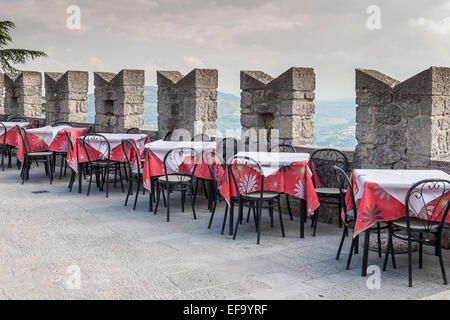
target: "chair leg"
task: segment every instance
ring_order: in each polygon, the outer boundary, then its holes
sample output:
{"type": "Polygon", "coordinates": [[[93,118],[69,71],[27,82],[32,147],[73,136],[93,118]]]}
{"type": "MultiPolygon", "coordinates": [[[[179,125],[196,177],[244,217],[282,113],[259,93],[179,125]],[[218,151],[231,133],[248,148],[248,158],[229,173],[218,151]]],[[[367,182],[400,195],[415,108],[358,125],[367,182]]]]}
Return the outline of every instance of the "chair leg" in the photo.
{"type": "MultiPolygon", "coordinates": [[[[124,194],[124,186],[122,176],[122,172],[120,167],[120,163],[117,165],[118,169],[120,182],[122,191],[124,194]]],[[[140,186],[140,184],[137,185],[140,186]]],[[[138,178],[140,178],[139,176],[138,178]]]]}
{"type": "Polygon", "coordinates": [[[343,246],[344,241],[346,236],[347,227],[345,224],[341,239],[338,249],[336,257],[336,260],[339,260],[341,251],[343,246]]]}
{"type": "Polygon", "coordinates": [[[274,223],[273,214],[273,201],[269,201],[269,207],[270,221],[270,225],[272,229],[274,224],[273,221],[274,223]]]}
{"type": "Polygon", "coordinates": [[[213,207],[210,219],[208,226],[208,230],[209,228],[210,230],[211,226],[214,216],[216,210],[217,200],[217,199],[216,199],[213,204],[213,207]]]}
{"type": "Polygon", "coordinates": [[[314,216],[313,225],[313,237],[317,236],[316,235],[317,226],[318,218],[319,211],[317,209],[316,212],[314,216]]]}
{"type": "Polygon", "coordinates": [[[161,187],[158,182],[157,187],[157,197],[155,207],[154,214],[156,215],[160,200],[161,196],[161,187]]]}
{"type": "Polygon", "coordinates": [[[286,196],[286,200],[288,211],[290,218],[291,221],[293,221],[293,217],[290,204],[289,196],[290,195],[286,193],[285,196],[286,196]]]}
{"type": "MultiPolygon", "coordinates": [[[[90,166],[90,177],[88,186],[87,195],[88,197],[90,193],[90,190],[92,182],[93,170],[92,166],[90,166]]],[[[80,174],[79,172],[80,178],[80,179],[81,180],[81,172],[80,174]]],[[[80,187],[81,185],[81,181],[80,182],[79,185],[80,187]]],[[[98,179],[96,179],[97,181],[98,184],[98,179]]]]}
{"type": "MultiPolygon", "coordinates": [[[[423,263],[423,246],[422,242],[419,242],[419,269],[422,269],[423,263]]],[[[419,233],[419,240],[423,240],[423,233],[419,233]]]]}
{"type": "Polygon", "coordinates": [[[167,193],[167,222],[169,222],[170,218],[170,184],[168,184],[166,185],[167,193]]]}
{"type": "Polygon", "coordinates": [[[202,179],[202,187],[205,194],[205,197],[208,198],[208,194],[206,186],[205,181],[206,180],[202,179]]]}
{"type": "Polygon", "coordinates": [[[223,236],[225,228],[226,224],[227,217],[228,211],[228,209],[229,207],[227,202],[226,205],[225,210],[224,217],[222,225],[221,233],[223,236]]]}
{"type": "Polygon", "coordinates": [[[355,242],[355,238],[353,238],[352,241],[350,250],[347,262],[346,269],[347,270],[351,269],[350,268],[351,261],[354,249],[355,242]]]}
{"type": "Polygon", "coordinates": [[[388,229],[388,242],[386,250],[385,257],[383,265],[383,271],[386,271],[387,264],[388,262],[389,256],[393,243],[391,227],[389,224],[388,229]]]}
{"type": "Polygon", "coordinates": [[[62,179],[62,175],[64,164],[64,157],[65,156],[61,155],[60,171],[59,179],[61,180],[62,179]]]}
{"type": "Polygon", "coordinates": [[[262,200],[258,201],[258,215],[257,224],[258,228],[257,237],[257,244],[260,244],[261,225],[262,215],[262,200]]]}
{"type": "Polygon", "coordinates": [[[382,256],[381,238],[381,230],[380,223],[377,223],[377,234],[378,250],[378,255],[380,259],[382,256]]]}
{"type": "Polygon", "coordinates": [[[409,287],[412,287],[412,242],[409,236],[408,239],[408,273],[409,287]]]}
{"type": "Polygon", "coordinates": [[[341,215],[342,209],[342,204],[340,199],[339,198],[338,209],[338,218],[339,228],[342,228],[343,224],[341,215]]]}
{"type": "Polygon", "coordinates": [[[441,238],[441,234],[439,233],[437,234],[436,235],[436,245],[438,253],[440,265],[444,282],[444,286],[448,284],[446,274],[445,268],[442,255],[442,249],[441,238]]]}
{"type": "Polygon", "coordinates": [[[151,191],[149,193],[149,211],[150,213],[153,209],[154,193],[154,183],[153,179],[150,178],[151,191]]]}
{"type": "Polygon", "coordinates": [[[128,201],[129,197],[131,194],[131,193],[133,186],[132,179],[130,179],[129,186],[125,202],[125,206],[127,206],[128,201]]]}
{"type": "MultiPolygon", "coordinates": [[[[140,176],[138,176],[137,179],[137,188],[135,198],[133,209],[134,210],[136,210],[136,206],[139,193],[141,182],[140,176]]],[[[119,170],[120,172],[120,167],[119,170]]]]}
{"type": "Polygon", "coordinates": [[[234,231],[233,236],[233,240],[237,239],[236,238],[237,233],[239,225],[241,220],[243,209],[242,201],[239,198],[239,204],[238,217],[237,217],[234,231]]]}
{"type": "Polygon", "coordinates": [[[185,196],[186,192],[185,191],[181,191],[181,204],[182,212],[186,211],[185,210],[185,196]]]}
{"type": "Polygon", "coordinates": [[[279,212],[280,225],[282,234],[282,237],[285,237],[285,234],[283,221],[281,207],[281,201],[279,196],[277,199],[277,200],[279,212]]]}
{"type": "Polygon", "coordinates": [[[106,182],[106,198],[108,198],[109,194],[109,164],[107,164],[106,167],[105,177],[106,179],[105,184],[106,182]]]}
{"type": "Polygon", "coordinates": [[[194,189],[192,183],[190,185],[190,197],[191,203],[194,219],[195,220],[197,219],[195,209],[195,204],[196,198],[195,200],[195,195],[193,195],[194,189]]]}

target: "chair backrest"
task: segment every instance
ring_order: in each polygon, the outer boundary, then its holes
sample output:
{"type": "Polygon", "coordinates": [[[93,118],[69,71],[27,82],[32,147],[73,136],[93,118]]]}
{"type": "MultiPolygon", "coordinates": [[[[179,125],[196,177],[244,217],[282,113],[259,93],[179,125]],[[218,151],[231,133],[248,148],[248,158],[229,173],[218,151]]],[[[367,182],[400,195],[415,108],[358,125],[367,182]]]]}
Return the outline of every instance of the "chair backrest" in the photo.
{"type": "Polygon", "coordinates": [[[11,122],[30,122],[27,118],[20,116],[12,116],[6,121],[11,122]]]}
{"type": "Polygon", "coordinates": [[[134,142],[132,140],[128,139],[123,139],[121,142],[123,153],[124,151],[125,158],[127,162],[128,163],[130,176],[132,175],[132,169],[137,169],[138,174],[140,175],[141,169],[141,165],[139,160],[140,158],[134,142]],[[131,151],[131,153],[128,152],[131,151]]]}
{"type": "Polygon", "coordinates": [[[405,199],[405,214],[407,221],[407,228],[409,233],[411,232],[410,225],[411,218],[416,220],[414,221],[419,221],[423,224],[423,228],[427,231],[429,231],[436,226],[436,222],[439,222],[439,231],[441,230],[446,219],[450,205],[450,181],[443,179],[425,179],[416,183],[409,189],[405,199]]]}
{"type": "Polygon", "coordinates": [[[236,138],[232,137],[225,137],[220,140],[217,144],[217,149],[216,147],[217,152],[221,155],[223,159],[229,159],[233,157],[237,154],[238,150],[238,142],[236,138]]]}
{"type": "Polygon", "coordinates": [[[182,176],[189,176],[192,178],[195,173],[196,168],[199,162],[199,156],[196,150],[192,148],[186,147],[178,147],[170,150],[165,156],[163,161],[166,180],[168,180],[168,175],[177,176],[181,183],[182,179],[182,176]]]}
{"type": "Polygon", "coordinates": [[[129,129],[125,132],[128,134],[141,134],[141,129],[136,127],[134,127],[129,129]]]}
{"type": "Polygon", "coordinates": [[[321,187],[337,187],[337,182],[336,178],[337,172],[334,168],[334,165],[342,169],[346,172],[348,171],[348,159],[346,155],[342,152],[335,149],[326,148],[324,149],[320,149],[313,152],[310,158],[309,165],[314,174],[318,176],[313,178],[313,182],[316,187],[316,180],[320,181],[321,187]]]}
{"type": "Polygon", "coordinates": [[[172,136],[173,132],[172,131],[168,131],[170,132],[167,132],[163,140],[166,141],[171,141],[172,136]]]}
{"type": "Polygon", "coordinates": [[[338,185],[339,190],[340,198],[346,219],[352,219],[356,220],[357,216],[357,210],[354,192],[353,187],[349,178],[345,171],[338,166],[334,165],[336,166],[332,167],[336,170],[336,177],[338,185]],[[347,190],[349,191],[351,204],[353,209],[350,211],[349,204],[346,200],[347,190]]]}
{"type": "Polygon", "coordinates": [[[215,188],[217,190],[219,182],[218,180],[219,178],[219,172],[218,170],[220,166],[223,170],[226,163],[219,153],[218,153],[214,151],[208,150],[203,153],[203,161],[207,164],[211,177],[211,181],[212,181],[215,188]]]}
{"type": "Polygon", "coordinates": [[[27,154],[31,152],[31,148],[26,130],[18,125],[16,125],[20,137],[23,145],[24,154],[27,154]]]}
{"type": "Polygon", "coordinates": [[[68,144],[68,149],[71,153],[73,150],[73,145],[70,134],[66,131],[68,130],[64,130],[64,132],[66,136],[68,144]]]}
{"type": "Polygon", "coordinates": [[[247,156],[235,156],[228,161],[228,165],[235,187],[240,198],[247,197],[250,193],[254,193],[260,189],[260,199],[262,200],[264,188],[264,177],[261,166],[259,162],[247,156]]]}
{"type": "Polygon", "coordinates": [[[7,129],[4,123],[2,122],[0,122],[0,135],[3,135],[3,138],[2,145],[5,145],[6,141],[7,133],[7,129]]]}
{"type": "Polygon", "coordinates": [[[194,136],[191,140],[192,141],[200,141],[209,142],[211,141],[211,137],[210,137],[206,134],[205,134],[201,133],[203,134],[198,134],[194,136]]]}
{"type": "Polygon", "coordinates": [[[106,137],[100,134],[91,133],[84,136],[82,141],[84,150],[88,159],[89,163],[95,160],[105,160],[109,161],[111,153],[110,144],[106,137]],[[96,159],[91,159],[91,155],[89,153],[89,147],[97,151],[100,156],[96,159]]]}
{"type": "Polygon", "coordinates": [[[34,128],[39,128],[40,126],[40,121],[38,120],[34,120],[32,121],[31,121],[27,128],[27,129],[34,128]]]}
{"type": "Polygon", "coordinates": [[[74,127],[74,125],[70,122],[62,121],[59,121],[55,122],[50,126],[54,127],[61,126],[65,126],[74,127]]]}
{"type": "Polygon", "coordinates": [[[273,149],[271,145],[269,145],[269,152],[273,152],[290,153],[296,153],[296,149],[292,146],[287,144],[278,144],[280,145],[275,145],[274,144],[273,149]]]}

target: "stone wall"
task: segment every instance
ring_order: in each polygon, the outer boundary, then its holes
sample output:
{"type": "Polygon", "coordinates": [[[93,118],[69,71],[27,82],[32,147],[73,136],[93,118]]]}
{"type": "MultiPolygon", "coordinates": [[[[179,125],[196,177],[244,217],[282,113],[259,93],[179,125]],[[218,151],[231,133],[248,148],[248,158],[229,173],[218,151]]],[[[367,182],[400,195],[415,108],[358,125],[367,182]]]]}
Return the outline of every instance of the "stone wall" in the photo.
{"type": "Polygon", "coordinates": [[[46,122],[50,124],[56,121],[83,122],[87,122],[87,116],[88,106],[87,102],[88,86],[88,72],[78,71],[68,71],[65,73],[45,73],[45,88],[46,110],[46,122]]]}
{"type": "Polygon", "coordinates": [[[241,99],[241,124],[244,132],[249,129],[266,129],[268,133],[268,139],[270,139],[269,133],[273,129],[278,129],[279,133],[280,143],[301,146],[299,145],[312,144],[314,124],[313,119],[315,111],[314,99],[315,97],[315,74],[313,68],[302,68],[292,67],[277,78],[273,78],[261,71],[241,71],[240,77],[241,99]]]}
{"type": "Polygon", "coordinates": [[[120,132],[133,127],[142,128],[144,125],[143,115],[144,109],[144,90],[145,76],[143,70],[121,70],[118,74],[101,72],[94,72],[95,98],[95,108],[96,112],[95,121],[98,132],[120,132]]]}
{"type": "Polygon", "coordinates": [[[158,130],[162,139],[169,132],[179,129],[187,129],[192,136],[201,133],[205,133],[211,136],[215,134],[216,130],[217,108],[218,71],[211,69],[195,69],[185,76],[177,71],[157,71],[158,97],[158,130]]]}
{"type": "Polygon", "coordinates": [[[5,74],[4,80],[5,90],[5,112],[8,116],[15,115],[30,117],[41,117],[42,113],[42,75],[40,72],[28,71],[24,71],[17,74],[5,74]]]}
{"type": "Polygon", "coordinates": [[[356,158],[361,168],[429,168],[432,160],[442,160],[449,159],[450,129],[450,68],[432,67],[403,82],[400,82],[377,71],[356,69],[356,101],[357,105],[356,114],[356,136],[358,143],[356,150],[356,158]]]}

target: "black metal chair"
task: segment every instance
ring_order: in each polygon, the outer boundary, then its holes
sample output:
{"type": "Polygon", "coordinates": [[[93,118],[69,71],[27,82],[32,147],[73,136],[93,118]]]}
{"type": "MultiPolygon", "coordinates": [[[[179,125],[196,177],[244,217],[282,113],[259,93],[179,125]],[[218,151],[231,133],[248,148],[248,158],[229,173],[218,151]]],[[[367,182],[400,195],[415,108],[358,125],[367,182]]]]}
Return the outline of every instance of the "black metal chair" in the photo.
{"type": "MultiPolygon", "coordinates": [[[[309,166],[313,172],[313,181],[317,195],[321,204],[325,204],[338,205],[339,227],[342,227],[342,221],[340,215],[342,208],[342,203],[340,197],[340,191],[337,185],[337,181],[336,177],[337,173],[333,166],[338,166],[346,172],[348,171],[348,157],[342,152],[335,149],[326,148],[314,151],[310,157],[309,166]],[[316,179],[320,181],[320,186],[316,186],[316,179]]],[[[316,234],[319,211],[318,209],[312,218],[313,236],[317,235],[316,234]]]]}
{"type": "Polygon", "coordinates": [[[257,234],[257,245],[260,241],[262,210],[264,208],[269,209],[269,211],[271,222],[271,227],[273,227],[273,210],[275,207],[274,201],[278,206],[281,231],[283,237],[285,237],[284,227],[282,217],[280,198],[280,193],[276,192],[266,191],[264,189],[264,178],[260,164],[255,160],[249,157],[235,156],[229,160],[228,164],[234,184],[238,194],[239,210],[238,219],[237,219],[233,236],[233,240],[235,240],[237,233],[239,224],[242,222],[243,216],[243,208],[246,207],[253,211],[253,215],[256,226],[257,234]],[[260,185],[260,189],[258,192],[258,182],[260,185]]]}
{"type": "MultiPolygon", "coordinates": [[[[336,256],[336,260],[339,260],[342,247],[349,230],[354,230],[354,225],[357,218],[358,212],[352,185],[350,180],[345,171],[340,167],[335,165],[333,170],[336,170],[336,178],[338,185],[339,195],[344,213],[344,226],[341,239],[336,256]],[[346,194],[347,187],[350,193],[350,199],[353,209],[349,209],[349,205],[346,201],[346,194]]],[[[346,269],[349,270],[353,253],[358,254],[359,248],[359,234],[355,237],[352,237],[352,241],[347,262],[346,269]]],[[[375,227],[370,227],[369,232],[376,232],[378,237],[377,239],[378,245],[378,256],[381,257],[381,242],[380,231],[388,226],[384,227],[378,222],[375,227]]],[[[363,245],[367,246],[370,244],[366,243],[363,245]]]]}
{"type": "Polygon", "coordinates": [[[232,137],[225,137],[220,140],[217,144],[217,148],[216,149],[223,159],[229,159],[233,157],[237,154],[238,150],[238,142],[236,138],[232,137]]]}
{"type": "MultiPolygon", "coordinates": [[[[226,163],[219,153],[212,151],[208,150],[203,153],[203,161],[207,164],[209,172],[212,178],[211,180],[213,193],[211,196],[213,197],[213,206],[208,226],[209,230],[212,224],[215,213],[218,200],[223,198],[221,197],[219,184],[220,186],[219,175],[219,169],[225,170],[226,163]]],[[[226,223],[229,207],[228,203],[226,203],[223,222],[222,225],[221,234],[224,234],[224,231],[226,223]]],[[[223,179],[227,179],[227,175],[223,175],[223,179]]]]}
{"type": "MultiPolygon", "coordinates": [[[[269,152],[291,153],[296,153],[296,149],[293,146],[285,144],[279,144],[279,145],[272,147],[272,145],[269,146],[269,152]]],[[[288,211],[291,221],[293,220],[293,217],[290,204],[289,195],[290,194],[285,193],[286,200],[288,211]]]]}
{"type": "Polygon", "coordinates": [[[31,121],[26,118],[21,116],[12,116],[8,118],[7,122],[29,122],[31,121]]]}
{"type": "Polygon", "coordinates": [[[102,191],[105,184],[106,184],[106,198],[109,194],[109,176],[111,172],[114,172],[114,180],[115,186],[117,181],[117,172],[119,172],[119,178],[123,193],[124,189],[120,165],[121,162],[112,160],[110,158],[111,154],[111,150],[109,142],[106,137],[100,134],[93,133],[84,136],[82,142],[83,148],[88,159],[89,175],[90,175],[87,193],[89,197],[93,174],[95,174],[97,187],[102,191]],[[89,149],[97,150],[100,159],[92,159],[89,153],[89,149]],[[96,143],[96,147],[92,146],[96,143]]]}
{"type": "Polygon", "coordinates": [[[156,205],[154,213],[156,214],[160,202],[161,192],[167,192],[166,200],[167,202],[167,222],[169,222],[170,216],[170,194],[174,191],[181,191],[181,200],[182,212],[184,212],[184,207],[186,192],[189,191],[194,219],[196,219],[195,204],[195,197],[193,185],[193,179],[199,159],[198,153],[193,148],[181,147],[179,148],[175,148],[171,150],[165,155],[163,163],[165,175],[158,178],[157,197],[156,205]]]}
{"type": "MultiPolygon", "coordinates": [[[[8,118],[7,122],[27,122],[28,124],[26,128],[27,129],[31,129],[29,128],[33,127],[33,122],[26,118],[22,116],[12,116],[8,118]]],[[[8,168],[10,168],[13,166],[11,165],[12,159],[12,150],[16,149],[17,147],[13,145],[9,145],[7,146],[8,150],[8,168]]],[[[17,166],[19,170],[21,166],[21,165],[18,159],[17,162],[17,166]]]]}
{"type": "Polygon", "coordinates": [[[24,153],[24,157],[22,167],[21,176],[22,180],[22,184],[29,179],[29,173],[31,165],[33,161],[37,163],[42,162],[45,164],[45,168],[46,174],[49,178],[51,185],[53,178],[52,165],[53,153],[52,151],[32,152],[27,133],[25,129],[17,125],[17,129],[19,133],[23,146],[24,153]]]}
{"type": "Polygon", "coordinates": [[[142,132],[140,128],[139,128],[134,127],[129,129],[125,132],[128,134],[141,134],[142,132]]]}
{"type": "Polygon", "coordinates": [[[65,121],[59,121],[52,123],[51,127],[63,126],[74,127],[73,123],[65,121]]]}
{"type": "MultiPolygon", "coordinates": [[[[68,187],[70,192],[72,191],[73,185],[76,177],[76,173],[69,165],[71,172],[71,176],[68,187]]],[[[71,138],[69,134],[66,130],[64,130],[68,143],[68,150],[71,154],[73,151],[73,144],[71,140],[71,138]]],[[[80,167],[81,164],[78,164],[78,169],[79,171],[82,170],[80,167]]],[[[81,174],[81,172],[78,173],[81,174]]],[[[67,163],[67,158],[66,161],[67,163]]]]}
{"type": "Polygon", "coordinates": [[[409,287],[412,287],[412,243],[415,242],[419,244],[419,268],[422,269],[423,261],[423,245],[435,245],[435,254],[439,259],[442,274],[445,286],[447,283],[447,279],[442,254],[442,232],[448,213],[450,206],[450,181],[442,179],[426,179],[416,183],[409,189],[405,199],[405,216],[397,220],[388,223],[389,237],[388,244],[383,269],[385,272],[390,253],[395,268],[395,255],[393,243],[393,237],[408,242],[408,271],[409,287]],[[428,202],[432,199],[425,200],[427,193],[435,193],[434,201],[428,202]],[[423,237],[425,233],[433,236],[431,238],[423,237]]]}
{"type": "MultiPolygon", "coordinates": [[[[53,171],[55,171],[56,164],[58,155],[61,159],[60,164],[60,169],[59,178],[61,181],[62,177],[63,170],[64,168],[64,177],[66,176],[67,164],[66,160],[67,156],[67,152],[62,152],[56,151],[54,152],[53,165],[53,171]]],[[[59,121],[52,123],[52,127],[64,126],[73,128],[74,126],[71,122],[63,121],[59,121]]],[[[67,133],[66,131],[65,134],[67,133]]]]}
{"type": "MultiPolygon", "coordinates": [[[[138,160],[140,159],[139,154],[133,141],[128,139],[123,139],[121,143],[124,154],[127,162],[126,163],[128,167],[129,179],[128,177],[129,186],[125,202],[126,207],[128,202],[129,197],[133,192],[133,181],[136,180],[137,186],[136,194],[133,207],[135,211],[140,188],[143,181],[143,173],[141,169],[142,162],[138,160]],[[131,151],[131,157],[129,157],[129,151],[131,151]]],[[[151,204],[152,201],[152,195],[153,194],[149,193],[150,198],[149,199],[151,204]]],[[[153,193],[153,187],[152,190],[153,193]]]]}

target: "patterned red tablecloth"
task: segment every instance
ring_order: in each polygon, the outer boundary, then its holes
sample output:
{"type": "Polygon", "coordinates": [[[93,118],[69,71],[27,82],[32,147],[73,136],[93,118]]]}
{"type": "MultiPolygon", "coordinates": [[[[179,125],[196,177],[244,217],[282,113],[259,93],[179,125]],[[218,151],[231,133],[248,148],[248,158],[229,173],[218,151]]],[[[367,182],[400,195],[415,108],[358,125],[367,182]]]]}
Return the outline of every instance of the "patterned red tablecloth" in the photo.
{"type": "MultiPolygon", "coordinates": [[[[14,146],[18,146],[20,140],[20,136],[17,129],[17,125],[21,126],[22,127],[26,128],[31,124],[28,122],[3,122],[6,128],[6,138],[5,143],[8,145],[14,146]]],[[[3,143],[3,139],[5,138],[4,127],[0,125],[0,143],[3,143]]]]}
{"type": "MultiPolygon", "coordinates": [[[[355,198],[356,205],[358,212],[355,224],[354,237],[379,222],[396,220],[405,216],[405,198],[409,189],[415,183],[425,179],[445,179],[450,180],[450,175],[438,170],[397,170],[375,169],[354,169],[350,178],[355,198]]],[[[437,202],[438,198],[429,192],[427,196],[428,201],[423,210],[437,202]]],[[[350,196],[350,192],[347,192],[346,201],[348,210],[352,211],[353,207],[350,196]]],[[[450,193],[447,193],[448,201],[439,201],[439,205],[445,205],[450,199],[450,193]]],[[[450,222],[450,214],[447,218],[447,222],[450,222]]]]}
{"type": "MultiPolygon", "coordinates": [[[[149,190],[151,190],[150,178],[153,176],[161,176],[165,174],[164,169],[164,157],[169,151],[175,148],[193,148],[199,153],[199,159],[198,164],[194,173],[196,177],[207,179],[212,179],[206,162],[202,161],[203,157],[203,153],[207,150],[215,151],[216,146],[216,142],[186,141],[167,141],[159,140],[154,142],[148,143],[145,147],[145,159],[143,171],[143,175],[144,187],[149,190]]],[[[171,173],[183,171],[182,164],[178,168],[171,168],[171,173]]]]}
{"type": "MultiPolygon", "coordinates": [[[[126,158],[121,143],[122,139],[128,139],[134,142],[134,144],[138,152],[138,156],[142,158],[145,144],[151,140],[147,134],[134,134],[112,133],[98,133],[107,139],[110,145],[110,160],[125,162],[126,158]]],[[[73,152],[68,152],[67,158],[70,167],[76,172],[78,172],[78,164],[89,161],[83,146],[83,138],[79,137],[73,145],[73,152]]],[[[92,137],[87,148],[91,161],[105,159],[106,154],[104,145],[95,141],[95,136],[92,137]]],[[[129,159],[133,159],[131,148],[126,148],[129,159]]]]}
{"type": "MultiPolygon", "coordinates": [[[[59,126],[55,127],[48,126],[40,128],[28,129],[27,132],[31,152],[53,151],[60,152],[68,152],[68,143],[67,138],[65,134],[65,130],[70,134],[74,141],[76,137],[82,136],[85,134],[86,128],[74,128],[66,126],[59,126]]],[[[22,162],[24,153],[23,144],[20,138],[18,144],[17,158],[22,162]]]]}
{"type": "MultiPolygon", "coordinates": [[[[319,206],[319,199],[313,184],[311,171],[308,166],[309,154],[296,153],[256,152],[239,152],[238,156],[247,156],[259,162],[262,168],[262,172],[264,176],[264,190],[268,191],[283,192],[301,199],[306,200],[307,206],[307,214],[312,215],[319,206]]],[[[231,196],[237,196],[237,191],[230,172],[223,173],[219,172],[219,179],[220,191],[223,197],[229,202],[231,196]]],[[[252,175],[241,172],[242,181],[237,181],[239,188],[246,188],[248,192],[260,191],[260,178],[258,173],[252,175]]],[[[251,171],[243,165],[241,169],[251,171]]]]}

